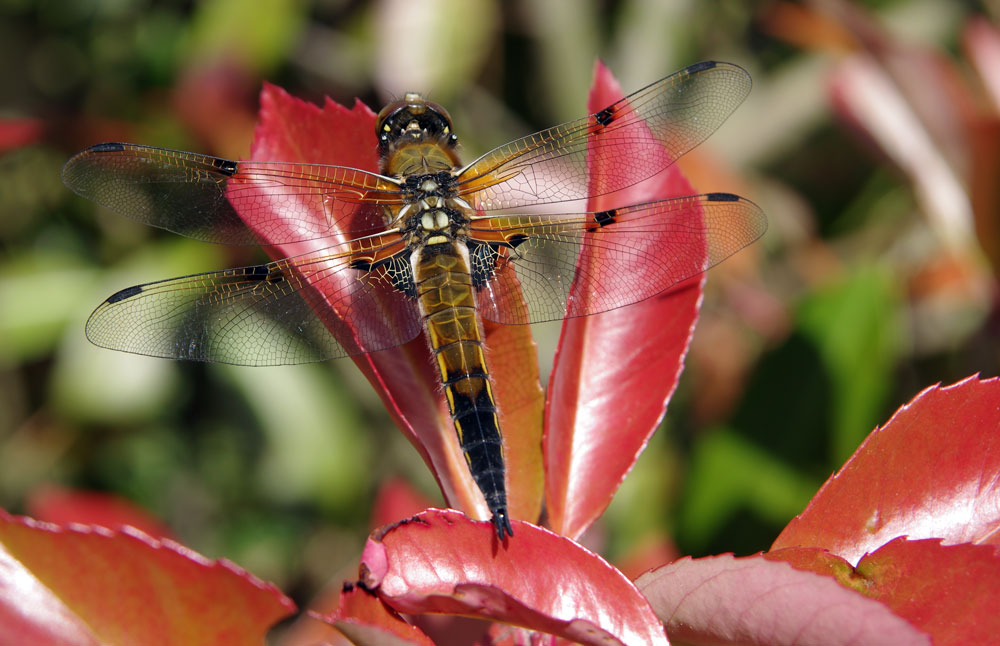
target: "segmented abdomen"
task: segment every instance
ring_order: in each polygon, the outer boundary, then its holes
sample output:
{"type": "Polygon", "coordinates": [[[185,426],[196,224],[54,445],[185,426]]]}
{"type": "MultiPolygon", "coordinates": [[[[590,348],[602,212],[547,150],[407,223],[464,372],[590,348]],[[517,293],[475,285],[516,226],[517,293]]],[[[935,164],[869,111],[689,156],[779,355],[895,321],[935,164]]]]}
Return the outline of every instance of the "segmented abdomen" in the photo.
{"type": "Polygon", "coordinates": [[[467,250],[460,243],[449,242],[424,247],[413,254],[413,273],[416,290],[428,337],[441,375],[454,425],[471,473],[484,496],[493,516],[493,521],[501,540],[505,531],[511,534],[506,505],[505,472],[497,411],[486,367],[481,329],[478,323],[467,250]]]}

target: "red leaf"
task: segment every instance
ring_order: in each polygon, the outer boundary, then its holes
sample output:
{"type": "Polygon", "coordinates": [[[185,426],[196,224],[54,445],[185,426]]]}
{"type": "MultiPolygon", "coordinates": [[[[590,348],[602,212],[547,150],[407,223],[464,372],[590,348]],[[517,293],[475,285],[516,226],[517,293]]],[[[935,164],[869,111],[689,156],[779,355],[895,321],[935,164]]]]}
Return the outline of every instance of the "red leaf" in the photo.
{"type": "Polygon", "coordinates": [[[843,566],[837,565],[833,556],[816,548],[789,548],[766,554],[767,558],[787,561],[796,567],[834,576],[843,584],[883,603],[912,624],[930,635],[937,646],[994,643],[1000,631],[1000,615],[995,611],[1000,605],[1000,579],[995,575],[1000,569],[1000,554],[993,546],[967,545],[942,546],[939,540],[908,541],[900,537],[862,559],[856,570],[842,560],[843,566]]]}
{"type": "Polygon", "coordinates": [[[45,486],[34,491],[27,502],[28,509],[32,517],[45,522],[66,525],[73,523],[102,526],[111,529],[127,526],[134,527],[154,538],[172,538],[172,533],[165,525],[141,508],[126,499],[110,494],[95,492],[76,491],[56,486],[45,486]]]}
{"type": "Polygon", "coordinates": [[[1000,554],[991,546],[967,545],[943,546],[936,540],[908,541],[898,538],[860,561],[857,571],[870,582],[867,594],[885,603],[895,612],[931,635],[936,646],[995,643],[1000,632],[1000,577],[1000,554]]]}
{"type": "Polygon", "coordinates": [[[155,646],[159,644],[260,645],[270,626],[293,611],[293,603],[267,583],[261,582],[230,562],[209,560],[173,542],[155,540],[133,529],[116,532],[97,527],[65,529],[24,518],[13,517],[0,509],[0,644],[89,644],[155,646]]]}
{"type": "Polygon", "coordinates": [[[825,646],[868,644],[931,644],[930,639],[880,603],[845,588],[828,577],[798,570],[784,563],[768,561],[760,556],[739,558],[723,555],[699,559],[685,558],[640,577],[635,584],[650,602],[675,644],[711,644],[825,646]]]}
{"type": "Polygon", "coordinates": [[[875,429],[843,467],[826,482],[801,515],[795,518],[776,539],[771,550],[787,547],[813,546],[827,549],[853,563],[898,536],[944,539],[948,543],[999,543],[1000,539],[1000,449],[996,434],[1000,424],[1000,381],[995,378],[984,380],[972,376],[952,386],[927,388],[895,413],[885,426],[875,429]]]}
{"type": "Polygon", "coordinates": [[[341,594],[340,605],[336,613],[328,617],[317,617],[332,624],[351,639],[358,646],[434,646],[433,642],[417,628],[407,623],[373,594],[355,586],[346,586],[341,594]]]}
{"type": "Polygon", "coordinates": [[[458,614],[494,620],[564,637],[585,644],[667,644],[660,624],[650,610],[647,603],[624,576],[600,558],[566,538],[530,524],[514,521],[516,538],[498,545],[491,524],[474,522],[454,511],[429,510],[408,522],[390,528],[370,538],[362,556],[362,581],[398,612],[458,614]]]}
{"type": "MultiPolygon", "coordinates": [[[[697,316],[702,293],[700,277],[684,282],[669,292],[628,307],[596,315],[565,319],[549,385],[545,422],[546,502],[550,526],[561,534],[576,538],[602,513],[662,419],[667,403],[676,386],[697,316]]],[[[590,199],[587,209],[595,211],[695,193],[675,166],[655,178],[614,194],[590,199]]],[[[623,97],[619,86],[605,66],[598,64],[587,108],[594,113],[623,97]]],[[[625,266],[596,249],[586,249],[577,265],[602,264],[606,272],[623,280],[644,280],[643,267],[625,266]]],[[[651,235],[648,244],[651,249],[668,249],[679,241],[651,235]]],[[[604,160],[591,150],[593,175],[599,175],[604,160]]],[[[704,247],[704,240],[693,235],[679,244],[704,247]]],[[[592,296],[574,286],[572,298],[584,301],[592,296]]],[[[691,218],[701,217],[694,210],[691,218]]]]}

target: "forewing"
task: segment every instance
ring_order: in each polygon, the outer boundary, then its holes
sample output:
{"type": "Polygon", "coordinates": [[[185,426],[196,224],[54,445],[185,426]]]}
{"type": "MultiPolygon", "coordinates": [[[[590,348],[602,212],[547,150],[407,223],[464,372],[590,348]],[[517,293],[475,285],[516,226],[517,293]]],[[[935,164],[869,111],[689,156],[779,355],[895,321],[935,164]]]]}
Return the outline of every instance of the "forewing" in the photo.
{"type": "Polygon", "coordinates": [[[693,65],[646,87],[591,116],[562,124],[517,140],[493,150],[471,164],[459,175],[459,194],[465,196],[481,211],[518,208],[538,204],[577,200],[618,191],[659,173],[714,132],[746,97],[752,84],[748,73],[739,66],[709,61],[693,65]],[[602,172],[593,178],[588,175],[588,150],[599,158],[602,172]]]}
{"type": "Polygon", "coordinates": [[[564,215],[503,215],[480,218],[473,224],[473,244],[490,244],[494,251],[489,269],[494,276],[477,291],[477,305],[485,319],[507,324],[526,324],[594,314],[636,303],[656,295],[686,279],[702,273],[760,237],[766,229],[766,219],[760,208],[750,201],[730,193],[715,193],[647,203],[595,213],[564,215]],[[584,247],[593,250],[593,262],[577,262],[584,247]],[[574,280],[578,285],[576,294],[585,295],[575,299],[569,296],[574,280]],[[523,303],[516,294],[518,284],[524,295],[523,303]],[[507,244],[485,241],[507,239],[507,244]]]}
{"type": "Polygon", "coordinates": [[[337,247],[264,264],[176,278],[123,289],[110,297],[92,313],[86,328],[88,338],[98,346],[144,355],[255,366],[292,364],[335,358],[394,347],[415,338],[422,328],[414,301],[394,289],[390,272],[381,266],[365,272],[349,266],[353,256],[337,247]]]}
{"type": "Polygon", "coordinates": [[[370,205],[402,203],[397,185],[384,177],[353,168],[311,164],[228,160],[199,154],[131,144],[109,143],[94,146],[73,156],[63,168],[63,182],[76,193],[96,203],[138,221],[199,240],[232,244],[278,244],[319,238],[338,233],[351,238],[376,231],[385,224],[382,211],[370,205]]]}

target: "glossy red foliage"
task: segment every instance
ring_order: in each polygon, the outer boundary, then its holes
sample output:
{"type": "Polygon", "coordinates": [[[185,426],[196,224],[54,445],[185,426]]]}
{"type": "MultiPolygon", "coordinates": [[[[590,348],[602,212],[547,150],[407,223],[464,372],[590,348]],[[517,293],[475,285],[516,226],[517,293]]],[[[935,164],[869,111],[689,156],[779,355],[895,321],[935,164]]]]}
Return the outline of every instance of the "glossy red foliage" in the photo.
{"type": "MultiPolygon", "coordinates": [[[[928,644],[987,643],[999,633],[996,578],[1000,495],[1000,446],[993,440],[1000,425],[1000,381],[971,378],[953,386],[928,388],[873,434],[763,556],[683,559],[641,576],[634,586],[621,572],[573,541],[601,514],[660,421],[678,378],[701,300],[701,281],[697,278],[633,307],[565,322],[546,404],[544,446],[541,441],[542,404],[533,347],[527,326],[486,326],[489,361],[500,405],[515,537],[499,543],[491,525],[450,510],[430,510],[372,533],[361,558],[361,585],[344,589],[335,614],[313,615],[363,644],[412,644],[489,642],[495,644],[667,644],[664,625],[676,644],[928,644]],[[459,638],[441,639],[457,616],[483,619],[459,638]],[[535,526],[544,491],[551,531],[535,526]],[[414,627],[429,615],[442,619],[436,632],[414,627]],[[901,535],[945,540],[900,540],[901,535]]],[[[8,635],[33,643],[260,643],[268,625],[289,612],[289,600],[227,562],[210,562],[168,541],[158,541],[133,530],[63,529],[3,515],[0,521],[0,632],[0,644],[8,635]]],[[[485,519],[488,514],[459,449],[424,338],[355,360],[434,472],[449,504],[485,519]]],[[[252,158],[348,165],[375,171],[374,114],[360,103],[350,110],[328,101],[321,109],[266,85],[252,158]]],[[[694,192],[678,171],[674,170],[614,196],[591,200],[588,209],[599,210],[694,192]]],[[[606,68],[598,67],[590,108],[595,111],[622,96],[606,68]]],[[[398,493],[375,514],[384,522],[411,513],[427,503],[398,493]]],[[[320,240],[271,248],[275,258],[322,249],[327,242],[320,240]]],[[[642,266],[617,271],[622,280],[642,280],[642,266]]],[[[606,263],[600,251],[587,251],[579,263],[606,263]]],[[[597,152],[590,159],[594,172],[600,172],[602,160],[597,152]]],[[[320,639],[341,639],[326,625],[320,639]]],[[[678,241],[649,239],[656,249],[678,241]]],[[[572,297],[581,301],[593,296],[578,288],[572,297]]],[[[333,334],[351,333],[334,325],[333,334]]]]}
{"type": "Polygon", "coordinates": [[[271,625],[295,610],[291,600],[226,560],[211,561],[173,542],[159,541],[132,529],[117,532],[97,527],[61,527],[0,513],[0,644],[91,644],[156,646],[162,644],[210,645],[221,644],[259,646],[271,625]]]}
{"type": "MultiPolygon", "coordinates": [[[[603,512],[661,420],[678,380],[697,317],[702,294],[700,277],[685,282],[668,292],[626,308],[565,321],[548,390],[545,431],[546,501],[550,527],[564,535],[576,538],[603,512]]],[[[676,166],[668,171],[621,192],[590,199],[588,210],[596,211],[695,193],[676,166]]],[[[599,63],[587,108],[593,113],[622,98],[623,92],[606,67],[599,63]]],[[[642,266],[620,266],[599,248],[587,248],[577,264],[600,264],[619,281],[643,281],[642,266]]],[[[693,236],[683,242],[651,234],[648,243],[650,251],[667,249],[676,244],[704,247],[704,240],[693,236]]],[[[603,157],[591,151],[592,176],[600,175],[603,157]]],[[[573,297],[584,301],[594,294],[574,293],[573,297]]],[[[697,222],[701,214],[693,208],[689,216],[697,222]]]]}
{"type": "Polygon", "coordinates": [[[992,644],[1000,633],[1000,615],[996,611],[1000,593],[1000,579],[995,575],[1000,569],[1000,552],[992,545],[942,545],[940,540],[930,539],[915,541],[898,538],[862,558],[856,569],[838,557],[818,548],[788,548],[768,553],[765,557],[771,560],[788,562],[797,568],[831,576],[843,585],[882,603],[896,614],[931,636],[935,645],[992,644]]]}
{"type": "Polygon", "coordinates": [[[662,627],[639,592],[622,574],[601,559],[567,538],[523,522],[514,522],[515,537],[500,546],[489,523],[472,521],[452,510],[428,510],[407,522],[378,532],[370,538],[362,557],[362,582],[395,610],[406,613],[445,613],[478,617],[548,633],[585,644],[667,644],[662,627]]]}
{"type": "Polygon", "coordinates": [[[930,386],[897,411],[885,425],[875,430],[841,469],[826,482],[801,515],[794,519],[777,538],[771,549],[810,546],[825,548],[852,563],[899,536],[943,539],[948,543],[989,543],[995,545],[1000,541],[1000,445],[996,440],[1000,421],[1000,380],[972,377],[951,386],[930,386]]]}

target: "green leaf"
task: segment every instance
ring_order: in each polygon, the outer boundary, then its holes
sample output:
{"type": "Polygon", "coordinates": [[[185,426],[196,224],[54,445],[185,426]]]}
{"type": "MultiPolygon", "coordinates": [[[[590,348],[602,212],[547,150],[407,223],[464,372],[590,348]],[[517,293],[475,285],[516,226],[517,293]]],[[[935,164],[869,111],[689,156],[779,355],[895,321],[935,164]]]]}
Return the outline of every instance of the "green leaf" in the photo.
{"type": "Polygon", "coordinates": [[[899,349],[900,327],[895,316],[898,298],[889,271],[877,266],[861,266],[841,283],[815,292],[802,302],[798,314],[799,324],[804,334],[814,342],[832,380],[831,428],[833,460],[839,464],[855,450],[867,433],[882,418],[883,410],[892,381],[891,375],[899,349]]]}
{"type": "Polygon", "coordinates": [[[803,477],[784,463],[776,459],[728,429],[718,429],[706,433],[694,447],[686,487],[690,493],[684,500],[678,517],[678,531],[685,539],[694,543],[702,543],[715,533],[739,508],[748,509],[756,516],[777,526],[784,524],[804,507],[818,487],[817,483],[803,477]]]}

